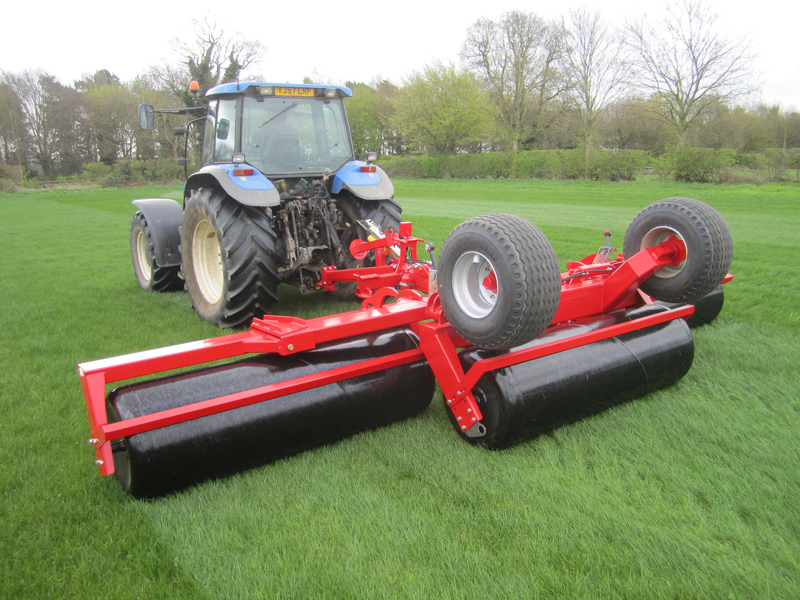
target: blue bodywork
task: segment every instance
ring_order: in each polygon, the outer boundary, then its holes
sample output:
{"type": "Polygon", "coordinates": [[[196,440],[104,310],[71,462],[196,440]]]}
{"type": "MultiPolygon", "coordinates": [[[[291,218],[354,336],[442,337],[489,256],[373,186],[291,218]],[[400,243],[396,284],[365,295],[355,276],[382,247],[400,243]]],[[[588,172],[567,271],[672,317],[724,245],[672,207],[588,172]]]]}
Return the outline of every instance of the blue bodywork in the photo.
{"type": "Polygon", "coordinates": [[[378,185],[382,182],[381,173],[385,178],[385,174],[382,170],[372,173],[364,173],[360,172],[360,167],[369,165],[362,161],[351,161],[344,164],[335,174],[331,190],[335,194],[340,192],[343,186],[349,187],[372,186],[378,185]]]}
{"type": "MultiPolygon", "coordinates": [[[[243,204],[254,206],[278,206],[281,201],[279,192],[270,180],[257,169],[247,164],[238,164],[226,163],[206,166],[191,176],[184,187],[184,197],[188,198],[192,191],[210,183],[211,177],[225,190],[227,194],[243,204]],[[247,176],[235,176],[234,169],[253,169],[254,174],[247,176]]],[[[331,188],[331,194],[337,194],[346,189],[360,199],[369,200],[391,198],[394,193],[393,185],[384,171],[377,166],[375,173],[362,173],[359,168],[369,164],[362,161],[348,161],[334,175],[331,188]]]]}
{"type": "Polygon", "coordinates": [[[341,96],[352,97],[352,92],[350,88],[343,86],[339,86],[315,84],[293,84],[279,83],[257,82],[247,82],[245,83],[229,83],[220,85],[210,89],[206,94],[206,98],[227,94],[238,94],[251,87],[271,86],[276,87],[304,88],[317,89],[335,89],[339,91],[341,96]]]}
{"type": "Polygon", "coordinates": [[[236,165],[230,163],[226,164],[214,164],[213,166],[222,171],[228,174],[232,181],[240,188],[244,190],[265,190],[267,191],[275,189],[275,187],[270,180],[257,169],[248,165],[236,165]],[[255,174],[246,176],[238,176],[234,175],[234,169],[252,169],[255,174]]]}

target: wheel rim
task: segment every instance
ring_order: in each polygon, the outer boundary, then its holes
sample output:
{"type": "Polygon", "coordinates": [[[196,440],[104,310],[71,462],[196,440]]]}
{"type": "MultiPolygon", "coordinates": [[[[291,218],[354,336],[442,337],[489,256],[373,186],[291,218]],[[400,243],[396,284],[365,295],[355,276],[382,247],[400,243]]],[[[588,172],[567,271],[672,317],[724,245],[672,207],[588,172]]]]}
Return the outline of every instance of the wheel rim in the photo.
{"type": "MultiPolygon", "coordinates": [[[[643,237],[640,249],[658,246],[673,236],[682,242],[686,248],[686,252],[688,257],[688,247],[684,238],[678,231],[670,227],[664,226],[660,226],[652,229],[643,237]]],[[[656,277],[663,278],[670,278],[675,276],[683,270],[686,260],[684,259],[676,265],[670,264],[664,267],[653,275],[656,277]]]]}
{"type": "Polygon", "coordinates": [[[137,250],[138,262],[140,270],[144,279],[149,282],[152,276],[152,271],[150,261],[149,243],[148,242],[147,237],[143,231],[139,231],[137,237],[137,250]]]}
{"type": "Polygon", "coordinates": [[[487,257],[478,252],[470,251],[461,255],[455,263],[452,278],[452,288],[455,299],[462,311],[471,318],[481,319],[489,315],[494,309],[500,292],[493,265],[487,257]]]}
{"type": "Polygon", "coordinates": [[[220,244],[214,227],[208,220],[204,219],[197,223],[194,231],[192,243],[192,254],[194,271],[199,290],[207,302],[211,304],[218,302],[222,295],[224,279],[220,244]]]}

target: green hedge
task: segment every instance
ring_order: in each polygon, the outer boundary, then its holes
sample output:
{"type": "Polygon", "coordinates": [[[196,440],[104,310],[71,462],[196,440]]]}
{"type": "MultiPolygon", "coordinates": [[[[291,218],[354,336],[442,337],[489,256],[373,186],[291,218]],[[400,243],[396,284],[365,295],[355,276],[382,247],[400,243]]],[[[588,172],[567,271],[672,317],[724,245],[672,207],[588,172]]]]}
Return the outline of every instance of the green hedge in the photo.
{"type": "Polygon", "coordinates": [[[678,153],[675,164],[674,175],[675,180],[696,183],[718,183],[722,182],[726,168],[736,163],[736,154],[734,150],[718,150],[707,148],[684,148],[678,153]]]}
{"type": "MultiPolygon", "coordinates": [[[[443,178],[450,177],[466,179],[507,178],[579,179],[584,177],[585,157],[583,149],[568,150],[538,150],[515,153],[509,152],[492,152],[480,154],[463,154],[450,157],[400,156],[383,156],[379,161],[380,166],[392,177],[401,176],[416,178],[443,178]]],[[[628,150],[624,151],[609,151],[601,151],[594,156],[591,175],[594,180],[619,181],[633,180],[652,162],[650,152],[628,150]]]]}

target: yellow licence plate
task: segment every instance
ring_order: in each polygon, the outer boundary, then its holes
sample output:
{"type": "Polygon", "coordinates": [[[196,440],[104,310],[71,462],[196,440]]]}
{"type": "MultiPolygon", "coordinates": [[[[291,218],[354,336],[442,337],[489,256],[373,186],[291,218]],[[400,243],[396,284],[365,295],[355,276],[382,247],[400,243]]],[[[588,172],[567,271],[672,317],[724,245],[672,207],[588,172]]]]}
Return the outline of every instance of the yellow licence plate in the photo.
{"type": "Polygon", "coordinates": [[[310,97],[314,96],[314,88],[305,88],[283,87],[275,87],[275,95],[278,96],[310,97]]]}

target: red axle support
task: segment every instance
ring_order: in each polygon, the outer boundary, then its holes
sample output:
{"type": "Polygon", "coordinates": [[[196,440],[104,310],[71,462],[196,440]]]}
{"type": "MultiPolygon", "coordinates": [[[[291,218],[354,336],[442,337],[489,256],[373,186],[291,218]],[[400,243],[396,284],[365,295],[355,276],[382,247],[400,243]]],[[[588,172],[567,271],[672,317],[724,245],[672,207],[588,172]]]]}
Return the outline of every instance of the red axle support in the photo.
{"type": "MultiPolygon", "coordinates": [[[[688,306],[525,349],[510,352],[478,362],[466,374],[459,361],[458,349],[470,346],[453,329],[443,312],[436,292],[423,299],[421,294],[428,293],[431,265],[416,260],[416,245],[420,240],[411,236],[411,223],[402,223],[398,234],[388,231],[383,239],[358,244],[357,252],[376,251],[376,267],[341,271],[325,269],[323,279],[324,288],[338,281],[356,281],[364,302],[361,310],[308,320],[271,315],[254,321],[249,331],[117,357],[83,363],[78,366],[97,462],[102,475],[114,473],[110,441],[117,439],[355,377],[419,360],[424,355],[440,385],[446,401],[463,432],[480,423],[482,416],[471,390],[485,372],[552,354],[662,322],[690,316],[694,307],[688,306]],[[410,327],[420,338],[420,348],[360,363],[111,424],[106,415],[106,384],[254,353],[273,353],[285,356],[313,349],[319,344],[397,327],[410,327]],[[381,248],[399,247],[401,256],[388,265],[381,248]],[[386,297],[398,297],[395,303],[385,304],[386,297]]],[[[591,260],[570,264],[570,271],[562,275],[561,299],[554,324],[648,303],[637,291],[640,284],[660,269],[680,258],[681,246],[669,243],[643,250],[629,259],[593,264],[591,260]]]]}

